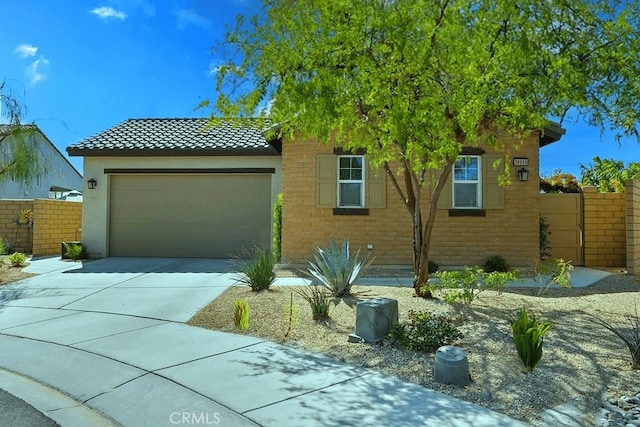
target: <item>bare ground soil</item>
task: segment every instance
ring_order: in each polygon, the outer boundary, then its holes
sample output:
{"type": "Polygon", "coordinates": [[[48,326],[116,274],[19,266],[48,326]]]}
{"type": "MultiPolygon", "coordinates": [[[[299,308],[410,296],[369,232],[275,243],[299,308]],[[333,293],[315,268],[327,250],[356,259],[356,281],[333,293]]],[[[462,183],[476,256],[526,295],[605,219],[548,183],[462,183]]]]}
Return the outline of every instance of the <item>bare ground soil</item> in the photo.
{"type": "Polygon", "coordinates": [[[31,277],[35,274],[23,272],[23,268],[29,265],[27,261],[23,266],[17,267],[12,266],[8,259],[8,255],[2,255],[0,258],[0,286],[30,277],[31,277]]]}
{"type": "Polygon", "coordinates": [[[322,353],[348,363],[381,371],[424,386],[492,409],[536,425],[536,415],[543,410],[572,400],[584,413],[583,425],[592,425],[603,398],[634,394],[640,383],[640,372],[631,370],[629,351],[622,342],[609,331],[594,323],[592,315],[623,326],[627,316],[635,315],[640,287],[637,277],[619,270],[588,288],[552,289],[542,297],[535,296],[535,290],[530,289],[482,292],[467,311],[462,313],[436,298],[427,300],[415,297],[412,288],[387,286],[354,286],[352,297],[333,300],[328,321],[319,322],[313,321],[308,303],[297,294],[291,286],[273,287],[268,291],[254,294],[248,286],[233,286],[195,315],[188,323],[192,325],[234,333],[241,333],[233,323],[233,301],[240,298],[246,299],[250,306],[250,326],[247,334],[313,352],[322,353]],[[472,381],[468,387],[458,387],[440,384],[433,381],[434,354],[414,352],[398,349],[386,341],[376,345],[348,343],[347,336],[354,331],[357,302],[374,297],[398,299],[400,323],[406,321],[410,310],[444,313],[456,320],[464,336],[456,345],[463,347],[467,353],[472,381]],[[538,367],[531,372],[525,372],[513,344],[510,322],[523,305],[540,319],[550,319],[554,325],[544,340],[544,354],[538,367]],[[292,304],[295,308],[293,317],[286,308],[292,304]]]}

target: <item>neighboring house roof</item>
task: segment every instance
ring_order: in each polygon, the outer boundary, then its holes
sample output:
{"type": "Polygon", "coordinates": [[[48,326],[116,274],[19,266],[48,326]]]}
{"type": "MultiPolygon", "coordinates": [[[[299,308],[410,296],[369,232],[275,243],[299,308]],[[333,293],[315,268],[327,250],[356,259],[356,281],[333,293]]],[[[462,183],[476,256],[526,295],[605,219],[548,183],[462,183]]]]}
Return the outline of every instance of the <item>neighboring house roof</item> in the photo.
{"type": "Polygon", "coordinates": [[[232,156],[279,155],[281,151],[281,141],[267,141],[265,134],[268,125],[262,120],[248,119],[231,123],[225,122],[208,126],[208,120],[203,118],[165,118],[161,119],[130,119],[100,133],[67,147],[67,151],[70,156],[189,156],[222,155],[232,156]]]}
{"type": "MultiPolygon", "coordinates": [[[[55,146],[38,126],[34,124],[26,124],[24,125],[17,125],[18,126],[25,129],[33,129],[33,131],[38,133],[47,143],[52,150],[59,154],[60,158],[64,160],[71,170],[82,180],[82,175],[78,171],[71,163],[67,157],[55,146]]],[[[13,130],[15,129],[16,125],[11,125],[5,124],[0,124],[0,137],[4,137],[13,130]]]]}

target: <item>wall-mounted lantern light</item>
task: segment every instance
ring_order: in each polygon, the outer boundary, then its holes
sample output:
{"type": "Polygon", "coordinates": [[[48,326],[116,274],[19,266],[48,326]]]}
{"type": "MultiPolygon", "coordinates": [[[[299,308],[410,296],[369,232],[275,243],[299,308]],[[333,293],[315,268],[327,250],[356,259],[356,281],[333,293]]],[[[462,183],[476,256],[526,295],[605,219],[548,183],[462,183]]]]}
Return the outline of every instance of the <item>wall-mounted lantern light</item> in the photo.
{"type": "Polygon", "coordinates": [[[523,167],[524,168],[519,169],[518,171],[518,175],[519,181],[523,182],[528,181],[528,170],[523,167]]]}
{"type": "Polygon", "coordinates": [[[96,188],[97,184],[97,183],[96,179],[92,178],[87,181],[88,186],[89,187],[87,188],[92,190],[96,188]]]}

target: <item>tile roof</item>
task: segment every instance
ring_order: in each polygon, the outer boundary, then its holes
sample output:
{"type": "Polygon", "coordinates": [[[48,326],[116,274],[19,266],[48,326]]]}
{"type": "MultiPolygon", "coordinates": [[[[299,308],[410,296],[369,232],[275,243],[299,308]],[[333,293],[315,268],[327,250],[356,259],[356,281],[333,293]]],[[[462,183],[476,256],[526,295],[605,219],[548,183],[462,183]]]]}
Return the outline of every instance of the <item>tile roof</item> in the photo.
{"type": "Polygon", "coordinates": [[[137,155],[156,156],[241,155],[279,155],[278,148],[267,141],[264,134],[267,124],[262,120],[248,119],[232,123],[226,122],[207,128],[208,119],[194,118],[186,118],[182,119],[170,118],[168,119],[131,119],[67,147],[67,151],[70,156],[133,156],[137,155]]]}

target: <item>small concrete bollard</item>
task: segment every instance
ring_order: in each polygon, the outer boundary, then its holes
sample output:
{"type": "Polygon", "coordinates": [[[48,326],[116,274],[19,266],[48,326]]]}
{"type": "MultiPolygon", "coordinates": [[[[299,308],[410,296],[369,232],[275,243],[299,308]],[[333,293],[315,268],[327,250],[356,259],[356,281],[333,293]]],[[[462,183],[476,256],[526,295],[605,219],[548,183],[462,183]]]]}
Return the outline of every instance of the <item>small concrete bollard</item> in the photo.
{"type": "Polygon", "coordinates": [[[439,383],[463,386],[469,384],[470,380],[468,360],[465,352],[462,348],[454,346],[443,346],[437,349],[434,364],[434,380],[439,383]]]}
{"type": "Polygon", "coordinates": [[[398,301],[386,298],[375,298],[364,301],[358,303],[356,309],[356,315],[355,336],[359,337],[369,343],[378,343],[384,338],[393,324],[398,322],[398,301]]]}

